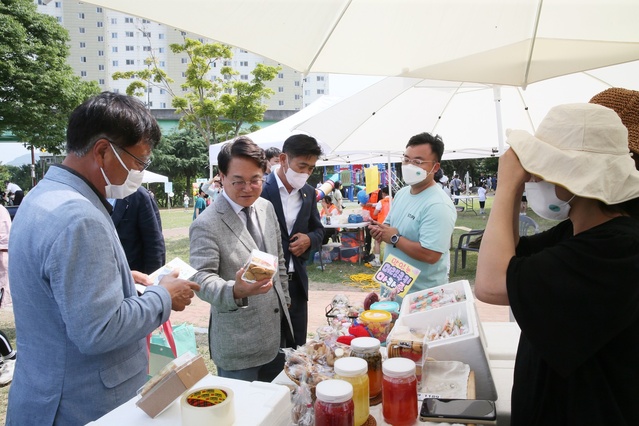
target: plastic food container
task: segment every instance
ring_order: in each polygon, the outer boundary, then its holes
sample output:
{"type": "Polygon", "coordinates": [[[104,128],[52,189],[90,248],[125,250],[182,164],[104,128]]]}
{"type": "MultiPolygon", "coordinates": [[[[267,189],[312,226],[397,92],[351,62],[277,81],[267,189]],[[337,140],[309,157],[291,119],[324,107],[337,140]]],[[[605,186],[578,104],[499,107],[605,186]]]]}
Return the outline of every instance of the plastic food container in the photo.
{"type": "Polygon", "coordinates": [[[359,316],[359,321],[366,327],[373,337],[377,338],[381,343],[385,343],[387,337],[390,331],[392,319],[391,313],[381,310],[368,310],[363,312],[359,316]]]}
{"type": "Polygon", "coordinates": [[[318,383],[316,390],[316,394],[317,398],[314,406],[315,412],[315,426],[354,426],[354,418],[353,388],[351,384],[342,380],[329,379],[318,383]]]}

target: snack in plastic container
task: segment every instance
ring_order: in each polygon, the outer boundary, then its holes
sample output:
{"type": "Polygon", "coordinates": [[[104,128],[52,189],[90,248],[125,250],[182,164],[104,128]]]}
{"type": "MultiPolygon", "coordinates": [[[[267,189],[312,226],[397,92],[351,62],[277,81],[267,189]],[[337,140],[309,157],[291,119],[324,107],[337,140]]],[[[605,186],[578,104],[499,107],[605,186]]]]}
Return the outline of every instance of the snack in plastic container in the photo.
{"type": "Polygon", "coordinates": [[[268,253],[257,250],[252,250],[251,255],[244,267],[245,271],[242,277],[243,280],[250,283],[272,278],[278,270],[278,258],[275,256],[268,253]]]}

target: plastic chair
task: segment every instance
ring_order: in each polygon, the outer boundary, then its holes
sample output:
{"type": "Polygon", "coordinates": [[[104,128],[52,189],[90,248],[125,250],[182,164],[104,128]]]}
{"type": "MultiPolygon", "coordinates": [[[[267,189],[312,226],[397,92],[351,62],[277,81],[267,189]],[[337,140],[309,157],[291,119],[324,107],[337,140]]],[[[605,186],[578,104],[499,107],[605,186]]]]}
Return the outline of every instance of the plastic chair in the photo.
{"type": "Polygon", "coordinates": [[[461,250],[461,266],[463,270],[466,265],[466,256],[468,251],[479,252],[479,245],[475,246],[469,245],[472,237],[478,237],[484,234],[484,230],[471,230],[470,232],[466,233],[460,235],[457,246],[455,249],[454,264],[454,272],[457,273],[457,267],[458,255],[461,250]]]}
{"type": "Polygon", "coordinates": [[[519,236],[525,236],[533,234],[536,234],[540,232],[538,224],[530,217],[526,215],[519,215],[519,236]]]}

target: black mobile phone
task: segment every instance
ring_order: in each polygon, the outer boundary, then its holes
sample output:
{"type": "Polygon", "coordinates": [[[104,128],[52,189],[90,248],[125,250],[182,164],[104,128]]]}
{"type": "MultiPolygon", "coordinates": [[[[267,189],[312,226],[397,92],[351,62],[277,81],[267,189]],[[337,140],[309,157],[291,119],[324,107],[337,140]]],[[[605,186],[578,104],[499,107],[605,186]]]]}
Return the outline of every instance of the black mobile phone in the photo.
{"type": "Polygon", "coordinates": [[[483,400],[449,399],[437,398],[427,398],[422,401],[420,413],[420,420],[434,422],[464,423],[485,424],[496,424],[496,409],[493,401],[483,400]]]}

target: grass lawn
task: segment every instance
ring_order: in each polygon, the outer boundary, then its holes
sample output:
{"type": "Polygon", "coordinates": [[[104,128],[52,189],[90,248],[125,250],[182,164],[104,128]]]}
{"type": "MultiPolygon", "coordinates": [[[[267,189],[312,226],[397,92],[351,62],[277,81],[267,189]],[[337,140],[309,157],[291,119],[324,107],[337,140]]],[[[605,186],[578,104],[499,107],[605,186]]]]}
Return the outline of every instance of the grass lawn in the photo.
{"type": "MultiPolygon", "coordinates": [[[[333,284],[346,283],[362,286],[367,286],[364,274],[372,274],[374,269],[361,265],[343,262],[334,262],[325,266],[324,272],[315,265],[309,265],[308,270],[310,282],[333,283],[333,284]],[[363,282],[357,283],[355,282],[364,278],[363,282]]],[[[460,235],[466,231],[456,228],[452,237],[450,282],[465,279],[474,282],[477,259],[477,252],[468,252],[466,268],[462,270],[460,260],[457,273],[453,272],[454,247],[456,247],[460,235]]],[[[163,229],[186,228],[192,223],[192,209],[186,212],[181,208],[175,208],[168,210],[161,210],[163,229]]],[[[455,226],[473,229],[485,229],[487,217],[490,213],[493,198],[489,195],[486,205],[486,215],[481,216],[469,211],[459,212],[455,226]]],[[[189,242],[188,237],[166,238],[167,260],[179,257],[188,263],[189,257],[189,242]]],[[[15,325],[13,319],[12,311],[4,309],[0,311],[0,327],[15,346],[15,325]]],[[[209,371],[214,372],[215,367],[210,360],[208,353],[207,339],[205,335],[198,335],[198,350],[206,360],[209,371]]],[[[8,393],[10,386],[0,388],[0,425],[5,421],[8,393]]],[[[527,214],[537,222],[541,230],[549,229],[555,222],[541,219],[529,209],[527,214]]],[[[358,210],[356,203],[346,202],[347,212],[353,212],[358,210]]],[[[377,289],[378,285],[369,283],[371,291],[377,289]]],[[[475,209],[479,211],[478,202],[475,209]]]]}

